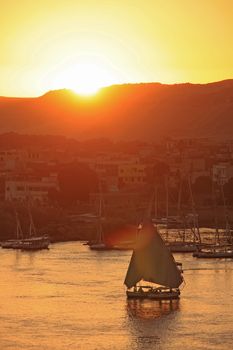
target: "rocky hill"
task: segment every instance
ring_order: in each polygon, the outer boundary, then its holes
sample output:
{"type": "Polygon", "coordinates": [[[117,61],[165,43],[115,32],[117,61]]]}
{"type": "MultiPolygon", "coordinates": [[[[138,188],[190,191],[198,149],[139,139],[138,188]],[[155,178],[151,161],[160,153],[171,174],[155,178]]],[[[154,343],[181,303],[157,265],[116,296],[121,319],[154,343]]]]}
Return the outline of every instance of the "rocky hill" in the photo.
{"type": "Polygon", "coordinates": [[[233,79],[214,83],[204,84],[181,84],[169,85],[154,83],[116,85],[101,89],[96,96],[83,98],[68,90],[51,91],[42,96],[35,98],[18,98],[0,97],[0,133],[13,131],[26,134],[48,134],[53,135],[58,134],[83,139],[106,137],[114,140],[134,140],[138,139],[152,141],[165,136],[180,137],[206,137],[233,138],[233,79]]]}

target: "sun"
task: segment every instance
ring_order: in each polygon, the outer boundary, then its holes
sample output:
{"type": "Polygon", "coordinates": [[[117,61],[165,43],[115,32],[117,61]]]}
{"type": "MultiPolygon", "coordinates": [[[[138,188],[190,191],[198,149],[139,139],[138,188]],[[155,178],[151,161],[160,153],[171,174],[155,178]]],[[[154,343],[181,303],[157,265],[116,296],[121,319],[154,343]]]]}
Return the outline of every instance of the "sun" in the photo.
{"type": "Polygon", "coordinates": [[[106,80],[106,73],[97,65],[93,63],[85,63],[77,66],[74,70],[74,78],[70,78],[70,88],[80,95],[91,95],[96,93],[103,85],[106,80]]]}
{"type": "Polygon", "coordinates": [[[53,80],[53,88],[67,88],[72,90],[76,93],[83,96],[88,96],[96,94],[100,88],[110,85],[114,84],[116,82],[116,78],[115,73],[111,67],[104,66],[96,62],[83,62],[74,64],[58,72],[56,72],[56,76],[53,80]]]}

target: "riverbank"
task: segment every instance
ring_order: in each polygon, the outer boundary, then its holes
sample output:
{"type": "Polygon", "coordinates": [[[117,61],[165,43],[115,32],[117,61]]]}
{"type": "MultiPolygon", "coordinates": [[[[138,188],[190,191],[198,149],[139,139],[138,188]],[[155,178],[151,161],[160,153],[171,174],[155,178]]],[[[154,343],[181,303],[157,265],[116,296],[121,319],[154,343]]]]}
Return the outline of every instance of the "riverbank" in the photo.
{"type": "MultiPolygon", "coordinates": [[[[85,221],[80,220],[80,215],[84,212],[75,207],[74,210],[51,207],[39,207],[37,208],[32,208],[32,214],[37,230],[39,234],[48,234],[53,242],[82,241],[95,240],[97,237],[97,223],[96,219],[85,221]]],[[[128,219],[126,211],[124,218],[120,216],[116,215],[110,218],[103,220],[103,230],[106,238],[113,240],[115,244],[121,239],[132,240],[135,235],[141,216],[135,216],[133,220],[131,214],[128,219]]],[[[15,214],[12,208],[12,204],[6,203],[0,204],[0,226],[1,224],[0,241],[14,239],[16,234],[16,229],[15,214]]],[[[199,227],[206,227],[214,229],[216,222],[212,208],[202,207],[198,209],[199,223],[199,227]]],[[[19,204],[17,208],[18,215],[22,226],[22,230],[26,236],[29,230],[28,212],[26,208],[19,204]]],[[[219,206],[217,214],[217,224],[219,228],[225,229],[226,225],[224,208],[219,206]]],[[[233,208],[228,208],[228,214],[230,227],[233,227],[233,208]]],[[[171,207],[170,215],[175,215],[175,209],[171,207]]]]}

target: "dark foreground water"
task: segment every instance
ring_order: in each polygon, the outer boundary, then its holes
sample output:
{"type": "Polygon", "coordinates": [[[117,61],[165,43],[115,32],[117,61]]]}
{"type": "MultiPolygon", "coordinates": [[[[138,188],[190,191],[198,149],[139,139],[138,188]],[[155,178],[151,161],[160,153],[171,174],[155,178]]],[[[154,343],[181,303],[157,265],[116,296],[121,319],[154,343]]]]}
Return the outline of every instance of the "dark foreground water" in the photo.
{"type": "Polygon", "coordinates": [[[133,350],[162,349],[166,350],[177,349],[197,349],[232,350],[233,338],[233,260],[197,260],[189,254],[175,254],[176,260],[182,261],[185,272],[186,285],[178,302],[160,304],[155,301],[127,301],[123,282],[131,253],[115,251],[95,252],[79,242],[52,244],[50,251],[30,252],[32,253],[0,249],[0,349],[19,350],[45,350],[102,349],[133,350]]]}

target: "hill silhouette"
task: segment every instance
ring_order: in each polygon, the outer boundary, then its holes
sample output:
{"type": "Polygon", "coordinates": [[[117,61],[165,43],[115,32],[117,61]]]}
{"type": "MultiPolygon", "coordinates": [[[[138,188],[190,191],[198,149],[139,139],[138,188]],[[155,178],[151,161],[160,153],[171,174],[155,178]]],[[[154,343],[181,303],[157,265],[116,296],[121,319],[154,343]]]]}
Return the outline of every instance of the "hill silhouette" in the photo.
{"type": "Polygon", "coordinates": [[[83,98],[66,89],[62,90],[51,91],[42,96],[35,98],[18,98],[0,97],[0,133],[13,132],[33,134],[48,134],[53,135],[58,134],[81,139],[86,139],[104,137],[117,140],[134,140],[138,139],[152,141],[165,136],[178,137],[208,137],[229,138],[233,137],[233,79],[214,83],[204,84],[178,84],[170,85],[153,83],[115,85],[101,89],[96,96],[83,98]]]}

